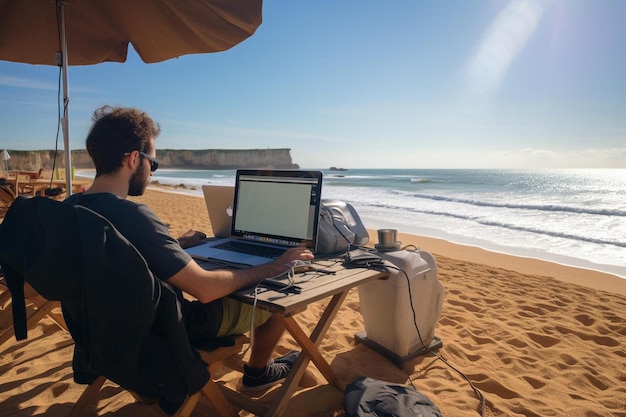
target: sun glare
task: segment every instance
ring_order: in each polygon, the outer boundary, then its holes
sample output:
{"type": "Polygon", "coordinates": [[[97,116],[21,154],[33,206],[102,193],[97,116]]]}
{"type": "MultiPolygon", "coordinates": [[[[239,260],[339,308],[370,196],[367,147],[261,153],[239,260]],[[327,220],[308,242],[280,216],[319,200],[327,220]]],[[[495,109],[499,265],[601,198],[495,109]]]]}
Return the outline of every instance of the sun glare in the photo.
{"type": "Polygon", "coordinates": [[[491,95],[496,91],[504,78],[511,63],[522,49],[535,30],[543,12],[543,6],[536,0],[520,0],[509,4],[499,14],[490,25],[469,65],[467,73],[467,86],[468,92],[474,95],[491,95]]]}

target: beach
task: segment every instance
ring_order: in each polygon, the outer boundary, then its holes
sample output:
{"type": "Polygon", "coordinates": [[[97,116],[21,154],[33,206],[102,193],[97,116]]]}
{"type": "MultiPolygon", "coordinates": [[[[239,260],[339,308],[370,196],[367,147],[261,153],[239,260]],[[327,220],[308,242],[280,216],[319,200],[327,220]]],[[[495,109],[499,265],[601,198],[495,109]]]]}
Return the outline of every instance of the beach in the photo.
{"type": "MultiPolygon", "coordinates": [[[[399,239],[403,245],[412,244],[436,256],[439,277],[446,290],[442,314],[435,333],[444,343],[439,352],[449,363],[468,377],[486,398],[485,416],[626,416],[626,354],[623,346],[626,333],[626,280],[610,274],[523,257],[517,257],[400,232],[399,239]]],[[[415,358],[401,369],[363,344],[356,343],[354,335],[364,329],[357,289],[352,289],[319,349],[344,384],[365,376],[407,385],[410,378],[417,389],[431,399],[445,416],[479,416],[480,403],[464,378],[440,360],[430,355],[415,358]]],[[[46,317],[30,332],[28,340],[17,342],[13,339],[0,346],[0,416],[65,416],[84,388],[71,380],[72,338],[46,317]]],[[[176,237],[191,229],[212,233],[203,198],[164,191],[151,187],[144,196],[131,199],[149,205],[170,228],[171,234],[176,237]]],[[[310,365],[285,415],[289,417],[343,417],[343,394],[327,384],[314,365],[310,365]]],[[[91,415],[132,416],[165,416],[158,407],[137,403],[130,394],[108,381],[100,395],[98,407],[91,415]]],[[[309,331],[316,324],[328,299],[314,304],[294,318],[309,331]]],[[[285,334],[277,349],[277,355],[297,348],[294,340],[285,334]]],[[[192,415],[216,416],[208,403],[203,399],[192,415]]],[[[237,384],[238,373],[225,370],[221,378],[229,384],[237,384]]],[[[2,328],[10,324],[10,313],[0,307],[2,328]]],[[[376,232],[370,229],[370,245],[376,243],[376,232]]],[[[236,368],[247,354],[230,362],[236,368]]]]}

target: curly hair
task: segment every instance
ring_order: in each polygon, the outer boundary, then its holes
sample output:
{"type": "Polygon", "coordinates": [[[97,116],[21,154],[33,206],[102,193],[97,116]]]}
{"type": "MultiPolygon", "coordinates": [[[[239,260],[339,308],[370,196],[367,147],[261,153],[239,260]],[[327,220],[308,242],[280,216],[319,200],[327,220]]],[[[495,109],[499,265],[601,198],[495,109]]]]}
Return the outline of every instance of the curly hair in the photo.
{"type": "Polygon", "coordinates": [[[135,150],[148,153],[152,142],[161,132],[160,126],[149,117],[147,113],[135,108],[121,107],[114,107],[107,105],[95,110],[92,119],[93,124],[86,139],[86,148],[96,168],[96,176],[116,172],[122,165],[124,155],[135,150]]]}

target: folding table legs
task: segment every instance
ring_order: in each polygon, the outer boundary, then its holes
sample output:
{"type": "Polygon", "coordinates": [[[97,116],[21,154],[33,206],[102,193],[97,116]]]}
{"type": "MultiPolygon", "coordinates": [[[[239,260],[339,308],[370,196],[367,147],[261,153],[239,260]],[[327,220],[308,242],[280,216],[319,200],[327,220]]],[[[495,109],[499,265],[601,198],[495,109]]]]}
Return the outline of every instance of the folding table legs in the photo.
{"type": "Polygon", "coordinates": [[[347,295],[349,290],[347,290],[333,296],[330,302],[326,308],[320,320],[309,337],[304,332],[293,317],[280,316],[287,330],[302,348],[303,352],[298,357],[294,365],[290,371],[278,394],[277,399],[266,412],[265,417],[273,417],[281,415],[285,410],[303,375],[310,360],[313,362],[327,380],[330,383],[342,391],[345,389],[345,385],[341,383],[328,363],[319,352],[318,347],[324,337],[347,295]]]}

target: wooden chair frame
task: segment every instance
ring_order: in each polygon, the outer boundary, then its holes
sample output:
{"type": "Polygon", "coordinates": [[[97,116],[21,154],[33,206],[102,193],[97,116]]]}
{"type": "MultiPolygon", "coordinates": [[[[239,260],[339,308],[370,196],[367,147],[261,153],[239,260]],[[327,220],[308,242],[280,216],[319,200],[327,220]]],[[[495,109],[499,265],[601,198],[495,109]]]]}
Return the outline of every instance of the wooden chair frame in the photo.
{"type": "Polygon", "coordinates": [[[3,218],[7,212],[9,207],[16,198],[16,194],[14,190],[10,184],[6,183],[7,184],[0,185],[0,218],[3,218]]]}
{"type": "MultiPolygon", "coordinates": [[[[25,297],[31,304],[31,311],[27,318],[27,330],[32,330],[35,326],[43,317],[48,316],[64,330],[68,330],[62,315],[54,310],[61,305],[55,301],[49,301],[39,294],[26,282],[24,287],[25,297]]],[[[0,306],[6,310],[10,310],[11,306],[9,302],[11,298],[11,294],[8,288],[1,284],[0,287],[4,287],[4,291],[0,295],[0,306]]],[[[0,333],[0,346],[14,336],[14,327],[10,325],[0,333]]]]}
{"type": "MultiPolygon", "coordinates": [[[[189,417],[197,405],[202,395],[206,397],[221,417],[238,417],[237,410],[228,401],[216,383],[211,378],[202,389],[186,399],[174,417],[189,417]]],[[[27,329],[31,331],[41,319],[47,315],[63,329],[67,331],[67,327],[62,315],[55,310],[60,304],[55,301],[49,301],[35,291],[29,284],[25,282],[25,297],[29,302],[32,311],[27,318],[27,329]]],[[[211,351],[200,351],[201,358],[209,365],[209,370],[212,376],[219,370],[225,360],[240,353],[248,340],[246,336],[240,335],[235,338],[234,346],[221,347],[211,351]]],[[[95,406],[98,400],[98,395],[107,378],[100,375],[94,382],[87,386],[70,411],[67,417],[82,417],[86,415],[87,411],[95,406]]],[[[0,287],[5,288],[0,295],[0,308],[7,310],[11,309],[11,294],[8,288],[1,282],[0,287]]],[[[0,333],[0,346],[14,336],[13,326],[11,325],[0,333]]],[[[136,394],[130,392],[139,401],[143,401],[136,394]]]]}
{"type": "MultiPolygon", "coordinates": [[[[228,401],[214,380],[210,379],[204,387],[198,392],[186,398],[183,404],[174,415],[174,417],[189,417],[195,408],[201,396],[205,396],[221,417],[238,417],[238,411],[228,401]]],[[[202,359],[209,364],[209,370],[212,375],[216,373],[223,361],[241,352],[245,343],[248,341],[247,337],[240,335],[235,338],[235,342],[234,346],[222,347],[212,351],[200,351],[202,359]]],[[[95,381],[88,385],[79,398],[68,415],[68,417],[83,417],[88,410],[96,405],[98,400],[98,395],[107,378],[103,376],[99,376],[95,381]]],[[[131,392],[136,399],[141,400],[138,396],[131,392]]]]}

